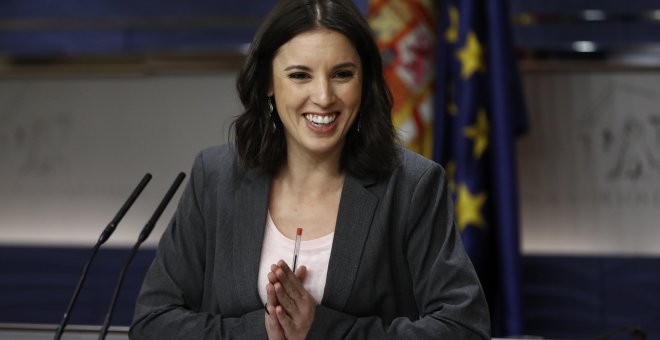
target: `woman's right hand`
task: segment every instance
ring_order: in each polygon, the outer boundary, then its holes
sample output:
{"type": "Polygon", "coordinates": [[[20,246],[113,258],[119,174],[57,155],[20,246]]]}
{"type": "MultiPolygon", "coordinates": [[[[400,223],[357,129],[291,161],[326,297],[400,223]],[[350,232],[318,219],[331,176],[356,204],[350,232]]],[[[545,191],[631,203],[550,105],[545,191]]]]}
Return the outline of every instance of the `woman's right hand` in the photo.
{"type": "MultiPolygon", "coordinates": [[[[265,308],[266,311],[265,316],[265,324],[268,337],[271,340],[284,340],[286,339],[283,328],[280,324],[276,314],[276,308],[278,304],[275,289],[273,284],[274,283],[270,282],[266,285],[267,298],[267,302],[265,308]]],[[[270,280],[271,273],[269,273],[269,281],[270,280]]]]}

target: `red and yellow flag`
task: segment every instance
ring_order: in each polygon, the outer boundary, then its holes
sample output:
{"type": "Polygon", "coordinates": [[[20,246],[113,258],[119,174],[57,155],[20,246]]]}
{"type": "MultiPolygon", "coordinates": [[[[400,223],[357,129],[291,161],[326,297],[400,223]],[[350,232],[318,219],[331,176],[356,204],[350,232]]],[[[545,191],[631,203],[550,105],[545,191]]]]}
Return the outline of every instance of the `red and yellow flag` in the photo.
{"type": "Polygon", "coordinates": [[[409,148],[429,158],[432,154],[433,136],[433,97],[436,74],[435,66],[435,55],[437,39],[435,13],[432,0],[369,0],[368,20],[375,34],[383,57],[385,77],[394,97],[393,120],[402,142],[409,148]]]}

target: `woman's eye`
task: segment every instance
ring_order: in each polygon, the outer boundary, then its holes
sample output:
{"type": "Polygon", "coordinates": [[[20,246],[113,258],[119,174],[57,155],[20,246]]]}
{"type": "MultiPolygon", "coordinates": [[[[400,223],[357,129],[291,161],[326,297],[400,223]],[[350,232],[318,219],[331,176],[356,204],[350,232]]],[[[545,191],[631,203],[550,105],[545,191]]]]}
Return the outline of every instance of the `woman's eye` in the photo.
{"type": "Polygon", "coordinates": [[[307,73],[301,72],[298,72],[294,73],[290,73],[288,77],[292,79],[300,79],[300,80],[309,78],[309,76],[307,73]]]}
{"type": "Polygon", "coordinates": [[[345,70],[347,71],[340,71],[334,74],[336,78],[344,79],[348,79],[353,77],[353,72],[351,71],[345,70]]]}

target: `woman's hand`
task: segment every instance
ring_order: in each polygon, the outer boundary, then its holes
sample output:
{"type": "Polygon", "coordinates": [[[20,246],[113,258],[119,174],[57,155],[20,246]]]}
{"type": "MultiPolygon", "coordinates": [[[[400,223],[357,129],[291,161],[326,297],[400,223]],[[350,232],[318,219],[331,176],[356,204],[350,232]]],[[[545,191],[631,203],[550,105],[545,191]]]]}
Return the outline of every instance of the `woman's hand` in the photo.
{"type": "MultiPolygon", "coordinates": [[[[272,282],[267,284],[266,288],[267,294],[267,298],[265,318],[265,324],[267,333],[269,340],[285,340],[286,338],[283,330],[279,322],[278,318],[276,314],[277,299],[274,286],[273,286],[272,282]]],[[[269,280],[270,278],[270,272],[269,274],[269,280]]]]}
{"type": "MultiPolygon", "coordinates": [[[[284,333],[285,338],[289,340],[304,339],[307,335],[314,319],[316,306],[316,302],[311,294],[304,288],[302,283],[306,275],[306,267],[302,266],[298,269],[295,275],[284,261],[280,260],[277,265],[271,266],[271,272],[267,275],[270,283],[267,285],[268,305],[268,311],[271,317],[276,317],[279,324],[284,333]],[[273,304],[271,307],[271,300],[273,304]]],[[[267,316],[267,329],[275,329],[274,324],[270,324],[267,316]]]]}

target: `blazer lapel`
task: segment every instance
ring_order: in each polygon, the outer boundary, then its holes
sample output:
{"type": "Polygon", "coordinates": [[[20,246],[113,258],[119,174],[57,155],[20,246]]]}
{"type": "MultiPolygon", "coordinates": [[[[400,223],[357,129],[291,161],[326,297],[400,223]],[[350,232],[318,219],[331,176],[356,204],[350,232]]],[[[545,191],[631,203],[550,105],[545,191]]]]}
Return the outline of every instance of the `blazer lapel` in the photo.
{"type": "Polygon", "coordinates": [[[233,259],[234,263],[233,272],[236,287],[232,287],[238,291],[237,297],[244,309],[250,311],[261,304],[256,285],[258,275],[262,244],[266,220],[271,176],[260,170],[250,170],[241,182],[236,194],[234,210],[233,253],[233,259]]]}
{"type": "Polygon", "coordinates": [[[323,299],[323,305],[339,310],[343,310],[348,300],[363,252],[363,248],[367,238],[378,202],[377,197],[364,188],[367,184],[347,174],[341,196],[334,238],[332,247],[323,299]]]}

